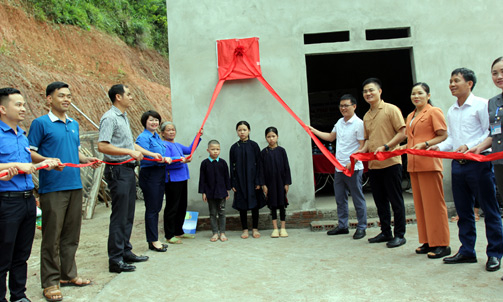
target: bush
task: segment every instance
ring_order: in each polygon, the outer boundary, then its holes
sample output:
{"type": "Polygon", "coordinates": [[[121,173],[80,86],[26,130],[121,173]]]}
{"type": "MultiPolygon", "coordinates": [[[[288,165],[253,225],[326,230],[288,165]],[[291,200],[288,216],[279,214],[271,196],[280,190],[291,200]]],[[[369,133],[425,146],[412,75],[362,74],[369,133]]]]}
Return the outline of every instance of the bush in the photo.
{"type": "Polygon", "coordinates": [[[168,55],[167,20],[166,4],[165,0],[110,0],[106,1],[98,0],[23,0],[34,16],[39,20],[44,21],[49,20],[58,24],[66,24],[78,26],[84,29],[89,30],[91,26],[111,34],[116,34],[129,45],[144,48],[152,48],[164,55],[168,55]]]}

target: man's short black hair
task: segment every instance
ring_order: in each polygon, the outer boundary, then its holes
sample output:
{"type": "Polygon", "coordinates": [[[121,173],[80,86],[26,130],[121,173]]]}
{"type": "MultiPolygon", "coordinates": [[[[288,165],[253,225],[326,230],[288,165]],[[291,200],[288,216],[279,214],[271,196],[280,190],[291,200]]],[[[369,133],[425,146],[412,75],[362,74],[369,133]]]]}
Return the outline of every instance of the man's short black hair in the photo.
{"type": "Polygon", "coordinates": [[[158,119],[160,125],[161,123],[161,117],[159,113],[153,110],[149,110],[144,113],[143,114],[141,118],[141,123],[146,130],[146,123],[149,117],[151,116],[158,119]]]}
{"type": "Polygon", "coordinates": [[[345,95],[341,96],[339,103],[344,100],[350,100],[350,101],[352,105],[356,105],[357,104],[357,100],[356,99],[353,95],[349,94],[343,94],[345,95]]]}
{"type": "Polygon", "coordinates": [[[128,88],[129,87],[123,84],[115,84],[117,85],[113,85],[108,92],[109,97],[112,103],[113,104],[114,104],[116,99],[116,95],[120,95],[123,96],[125,92],[124,88],[128,88]]]}
{"type": "Polygon", "coordinates": [[[9,100],[9,96],[13,94],[20,94],[21,96],[21,92],[17,89],[11,87],[7,87],[5,88],[0,88],[0,105],[4,105],[5,102],[9,100]]]}
{"type": "Polygon", "coordinates": [[[48,96],[52,94],[53,92],[62,88],[69,88],[69,85],[63,82],[56,81],[58,82],[54,82],[48,85],[46,89],[46,96],[48,96]]]}
{"type": "Polygon", "coordinates": [[[472,92],[474,88],[477,81],[474,71],[471,70],[463,67],[464,68],[458,68],[452,71],[451,76],[452,78],[452,76],[460,74],[464,79],[466,81],[472,81],[473,84],[471,88],[471,90],[472,92]]]}
{"type": "Polygon", "coordinates": [[[382,84],[380,80],[377,78],[373,77],[365,80],[362,85],[362,88],[369,84],[375,84],[380,89],[382,88],[382,84]]]}

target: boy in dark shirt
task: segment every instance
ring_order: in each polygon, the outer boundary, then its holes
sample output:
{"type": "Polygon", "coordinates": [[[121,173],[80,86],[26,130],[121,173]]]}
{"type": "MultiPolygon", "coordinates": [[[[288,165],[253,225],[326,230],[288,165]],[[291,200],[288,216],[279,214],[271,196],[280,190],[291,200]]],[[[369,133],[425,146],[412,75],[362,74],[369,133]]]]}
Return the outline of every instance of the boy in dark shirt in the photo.
{"type": "Polygon", "coordinates": [[[219,158],[220,150],[220,143],[216,140],[210,140],[208,144],[208,149],[209,157],[202,162],[200,168],[199,191],[202,195],[203,201],[208,203],[209,208],[211,225],[213,234],[210,240],[212,242],[216,242],[219,238],[222,242],[228,240],[225,234],[225,204],[229,197],[229,190],[231,190],[228,165],[225,160],[219,158]]]}

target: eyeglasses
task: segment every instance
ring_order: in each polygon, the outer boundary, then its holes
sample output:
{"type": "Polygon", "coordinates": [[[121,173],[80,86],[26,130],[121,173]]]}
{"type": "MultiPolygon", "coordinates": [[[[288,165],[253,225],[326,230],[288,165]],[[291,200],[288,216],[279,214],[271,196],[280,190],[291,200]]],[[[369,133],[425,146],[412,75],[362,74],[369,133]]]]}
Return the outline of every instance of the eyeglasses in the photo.
{"type": "Polygon", "coordinates": [[[353,104],[342,104],[344,105],[339,105],[339,108],[347,108],[353,106],[353,104]]]}

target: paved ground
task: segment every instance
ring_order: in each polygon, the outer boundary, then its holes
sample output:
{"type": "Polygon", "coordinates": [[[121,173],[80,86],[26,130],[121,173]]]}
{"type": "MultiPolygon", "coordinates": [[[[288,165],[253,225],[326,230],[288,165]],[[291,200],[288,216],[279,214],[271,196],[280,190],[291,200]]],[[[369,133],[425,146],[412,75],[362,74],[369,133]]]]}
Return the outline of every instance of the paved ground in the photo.
{"type": "MultiPolygon", "coordinates": [[[[80,274],[94,279],[94,284],[84,288],[64,288],[65,301],[503,301],[503,283],[500,279],[503,271],[488,273],[484,268],[486,257],[484,252],[486,244],[483,221],[477,222],[478,232],[477,250],[479,263],[473,264],[446,265],[440,260],[431,260],[423,255],[416,255],[413,250],[418,247],[416,225],[407,225],[407,245],[390,250],[383,244],[369,244],[366,239],[379,233],[379,228],[369,228],[367,238],[356,241],[350,235],[328,236],[323,232],[312,232],[307,229],[289,229],[290,238],[270,239],[270,230],[263,230],[261,239],[239,239],[240,232],[228,232],[229,242],[209,242],[210,231],[199,232],[195,240],[184,240],[184,245],[170,245],[167,253],[148,252],[144,237],[144,226],[141,218],[144,212],[143,202],[138,201],[135,225],[132,241],[136,252],[150,256],[150,261],[138,264],[136,273],[108,274],[106,248],[109,208],[99,207],[93,220],[84,221],[81,247],[77,256],[80,274]]],[[[43,301],[38,276],[38,256],[40,237],[35,242],[29,269],[28,295],[32,301],[43,301]]],[[[456,223],[450,223],[453,253],[459,248],[456,223]]]]}
{"type": "MultiPolygon", "coordinates": [[[[209,232],[200,233],[197,239],[169,249],[167,254],[148,253],[152,260],[138,265],[137,272],[121,274],[108,283],[93,300],[98,301],[503,301],[501,272],[491,273],[484,271],[485,256],[484,251],[485,239],[478,242],[479,264],[444,265],[441,260],[431,260],[422,255],[416,255],[413,250],[417,245],[417,234],[413,227],[409,227],[408,244],[397,249],[387,249],[384,244],[370,244],[365,240],[355,241],[350,236],[330,237],[322,233],[313,233],[307,230],[290,230],[290,237],[283,239],[264,238],[241,240],[238,232],[229,233],[231,241],[214,243],[208,242],[209,232]]],[[[369,235],[377,235],[378,229],[371,229],[369,235]]],[[[453,243],[454,249],[458,247],[458,243],[453,243]]],[[[451,223],[451,230],[457,227],[451,223]]]]}

